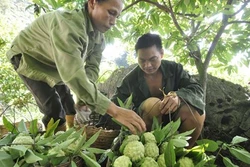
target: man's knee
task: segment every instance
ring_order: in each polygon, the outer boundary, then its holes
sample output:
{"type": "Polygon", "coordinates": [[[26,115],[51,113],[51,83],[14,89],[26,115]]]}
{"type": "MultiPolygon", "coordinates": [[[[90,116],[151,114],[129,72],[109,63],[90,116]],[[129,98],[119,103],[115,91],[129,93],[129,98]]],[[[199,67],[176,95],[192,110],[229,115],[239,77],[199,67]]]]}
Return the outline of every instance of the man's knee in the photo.
{"type": "Polygon", "coordinates": [[[194,119],[204,120],[205,118],[205,114],[203,114],[201,115],[199,111],[195,108],[192,106],[188,104],[184,104],[179,110],[180,111],[176,111],[178,112],[177,117],[179,117],[183,120],[189,119],[196,120],[194,119]]]}

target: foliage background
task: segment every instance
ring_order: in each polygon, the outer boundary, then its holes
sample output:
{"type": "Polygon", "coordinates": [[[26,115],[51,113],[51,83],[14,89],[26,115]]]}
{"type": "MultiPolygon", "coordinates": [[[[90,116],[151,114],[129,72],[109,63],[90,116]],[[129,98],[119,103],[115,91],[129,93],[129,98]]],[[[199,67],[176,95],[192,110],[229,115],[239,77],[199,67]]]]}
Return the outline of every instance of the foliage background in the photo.
{"type": "MultiPolygon", "coordinates": [[[[136,61],[134,50],[134,45],[138,36],[148,31],[160,33],[162,35],[165,48],[165,58],[171,60],[184,64],[184,68],[188,70],[192,75],[198,73],[194,60],[190,58],[188,54],[194,45],[189,46],[184,43],[180,34],[175,28],[168,14],[154,5],[155,1],[142,0],[140,1],[130,0],[125,2],[126,9],[122,14],[120,18],[117,22],[117,26],[105,34],[107,38],[108,46],[103,57],[99,82],[104,82],[109,75],[117,68],[135,63],[136,61]],[[119,48],[121,52],[114,52],[114,48],[119,48]],[[133,7],[128,7],[133,3],[133,7]]],[[[73,1],[67,0],[54,1],[44,0],[2,0],[0,6],[0,64],[0,103],[4,108],[11,106],[8,110],[11,116],[16,111],[37,111],[32,97],[15,72],[6,58],[5,54],[15,36],[33,20],[38,16],[33,11],[44,13],[47,9],[47,11],[59,8],[63,6],[71,9],[75,7],[80,8],[83,0],[77,0],[73,1]],[[32,2],[36,2],[38,5],[35,9],[32,2]],[[27,103],[34,107],[27,108],[27,103]]],[[[250,36],[248,23],[244,27],[235,25],[230,26],[222,37],[223,40],[219,44],[208,70],[208,73],[213,75],[247,87],[250,80],[249,69],[249,40],[250,36]],[[244,32],[240,30],[244,28],[244,32]],[[235,38],[231,38],[235,34],[235,38]]],[[[192,12],[195,13],[203,12],[205,17],[210,18],[202,27],[201,31],[207,31],[211,29],[207,36],[199,36],[193,41],[204,45],[200,48],[203,49],[202,53],[204,54],[212,39],[216,32],[216,26],[218,29],[220,18],[220,13],[223,13],[224,6],[227,1],[220,1],[219,5],[217,1],[210,1],[211,3],[202,0],[196,1],[181,0],[179,1],[171,1],[175,6],[176,12],[188,13],[192,8],[193,2],[199,3],[202,8],[192,12]]],[[[180,24],[187,34],[191,22],[185,21],[185,17],[180,14],[178,17],[180,24]]],[[[248,3],[243,14],[239,15],[244,19],[249,20],[250,12],[248,3]]],[[[235,2],[237,4],[248,1],[244,0],[235,2]]],[[[164,1],[158,1],[162,5],[164,1]]],[[[200,21],[198,16],[195,20],[200,21]]]]}

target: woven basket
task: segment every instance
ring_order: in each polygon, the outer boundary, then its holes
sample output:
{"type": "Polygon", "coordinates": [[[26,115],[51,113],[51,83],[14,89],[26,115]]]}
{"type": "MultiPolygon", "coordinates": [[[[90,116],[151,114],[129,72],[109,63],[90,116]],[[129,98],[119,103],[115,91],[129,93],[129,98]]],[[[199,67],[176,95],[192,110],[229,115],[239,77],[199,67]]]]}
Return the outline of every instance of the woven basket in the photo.
{"type": "Polygon", "coordinates": [[[95,142],[90,146],[92,147],[102,149],[110,149],[114,139],[117,137],[120,132],[118,129],[114,130],[111,128],[106,127],[104,128],[95,126],[98,122],[100,118],[100,114],[95,112],[92,112],[89,116],[89,120],[85,122],[80,122],[76,120],[75,125],[80,128],[84,127],[85,129],[86,134],[88,140],[90,138],[101,129],[101,131],[98,137],[95,142]]]}
{"type": "Polygon", "coordinates": [[[107,130],[102,128],[98,128],[94,126],[90,126],[90,125],[85,127],[85,131],[88,139],[91,137],[101,129],[101,131],[97,139],[92,145],[92,147],[96,148],[105,149],[110,149],[114,139],[117,137],[120,131],[118,130],[107,130]]]}

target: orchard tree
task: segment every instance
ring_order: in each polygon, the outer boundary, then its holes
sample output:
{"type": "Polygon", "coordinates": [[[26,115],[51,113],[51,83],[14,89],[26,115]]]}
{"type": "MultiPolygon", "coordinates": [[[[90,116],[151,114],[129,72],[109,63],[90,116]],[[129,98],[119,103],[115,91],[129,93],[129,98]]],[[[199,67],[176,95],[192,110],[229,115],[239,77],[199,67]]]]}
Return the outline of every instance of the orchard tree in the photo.
{"type": "Polygon", "coordinates": [[[222,1],[214,0],[209,1],[205,0],[127,0],[121,18],[117,24],[116,32],[111,33],[114,35],[120,35],[120,37],[126,41],[134,41],[142,34],[150,31],[157,32],[162,36],[165,46],[173,55],[178,56],[181,63],[195,65],[199,74],[200,82],[206,92],[206,85],[208,68],[216,68],[219,70],[227,70],[229,74],[238,69],[230,63],[236,56],[240,56],[241,60],[241,65],[249,66],[250,52],[250,43],[248,42],[250,39],[250,0],[220,0],[222,1]]]}
{"type": "MultiPolygon", "coordinates": [[[[147,32],[156,32],[161,35],[166,48],[170,53],[178,58],[180,63],[194,65],[198,72],[200,81],[206,93],[207,74],[209,69],[216,68],[217,70],[228,71],[229,74],[237,71],[237,67],[230,62],[238,56],[240,60],[238,65],[242,65],[249,66],[250,50],[250,0],[163,0],[126,0],[124,9],[122,13],[121,18],[117,21],[117,25],[111,31],[106,34],[108,41],[112,38],[117,37],[127,43],[134,43],[138,37],[147,32]]],[[[52,10],[62,7],[81,7],[86,0],[78,0],[74,1],[66,0],[32,0],[36,5],[36,12],[52,10]]]]}

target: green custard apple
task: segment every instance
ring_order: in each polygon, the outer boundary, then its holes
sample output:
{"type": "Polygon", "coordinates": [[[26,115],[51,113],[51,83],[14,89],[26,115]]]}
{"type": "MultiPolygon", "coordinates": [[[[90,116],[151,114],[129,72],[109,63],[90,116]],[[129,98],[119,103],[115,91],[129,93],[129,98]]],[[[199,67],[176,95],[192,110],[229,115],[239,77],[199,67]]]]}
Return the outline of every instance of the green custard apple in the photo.
{"type": "Polygon", "coordinates": [[[159,167],[157,162],[152,158],[150,157],[145,157],[144,161],[143,162],[140,167],[159,167]]]}
{"type": "Polygon", "coordinates": [[[34,143],[34,141],[31,136],[25,135],[20,135],[22,134],[18,135],[13,141],[12,144],[17,145],[23,145],[27,147],[28,148],[32,148],[32,146],[34,143]]]}
{"type": "Polygon", "coordinates": [[[138,141],[132,141],[128,143],[127,144],[124,149],[123,154],[127,156],[131,159],[132,162],[137,162],[141,160],[144,156],[145,151],[144,144],[143,146],[142,142],[138,141]]]}
{"type": "Polygon", "coordinates": [[[150,142],[156,143],[156,139],[152,132],[145,132],[143,135],[145,142],[146,143],[152,143],[150,142]]]}
{"type": "Polygon", "coordinates": [[[150,157],[154,159],[156,159],[159,155],[159,149],[156,143],[154,143],[150,142],[152,143],[147,143],[144,145],[145,151],[145,157],[150,157]]]}
{"type": "Polygon", "coordinates": [[[120,153],[124,154],[123,153],[124,149],[127,144],[132,141],[139,141],[140,139],[141,138],[137,135],[132,134],[127,136],[126,136],[121,145],[119,149],[120,153]]]}
{"type": "Polygon", "coordinates": [[[179,163],[179,167],[194,167],[194,164],[192,159],[187,157],[184,157],[180,158],[177,162],[178,165],[179,163]]]}
{"type": "Polygon", "coordinates": [[[121,156],[117,157],[119,158],[116,158],[113,164],[113,167],[132,167],[132,163],[129,157],[124,155],[121,156]]]}
{"type": "Polygon", "coordinates": [[[166,167],[165,158],[164,159],[164,154],[162,154],[158,157],[157,162],[159,167],[166,167]]]}

